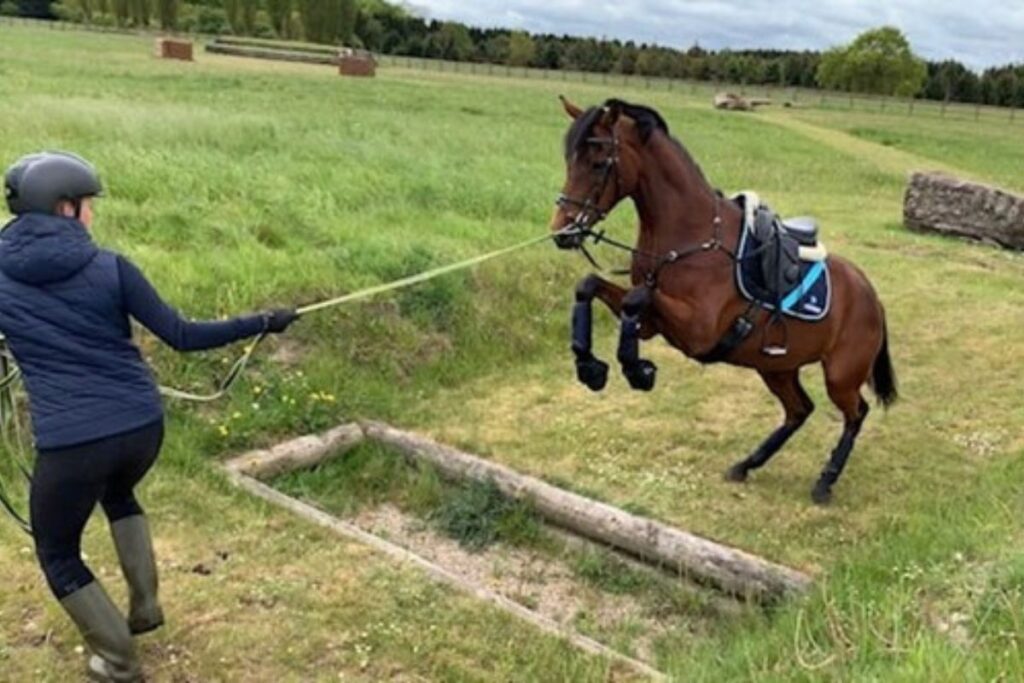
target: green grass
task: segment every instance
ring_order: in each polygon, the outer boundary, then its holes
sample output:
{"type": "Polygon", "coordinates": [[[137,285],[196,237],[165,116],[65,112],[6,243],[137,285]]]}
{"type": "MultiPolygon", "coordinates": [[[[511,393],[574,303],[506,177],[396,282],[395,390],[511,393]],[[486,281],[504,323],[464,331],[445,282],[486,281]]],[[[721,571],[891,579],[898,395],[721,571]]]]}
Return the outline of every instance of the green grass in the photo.
{"type": "Polygon", "coordinates": [[[918,118],[896,115],[879,115],[858,113],[840,114],[806,111],[801,111],[798,117],[809,122],[838,130],[883,146],[896,148],[957,167],[979,178],[1016,191],[1024,191],[1024,166],[1020,161],[1024,155],[1024,138],[1019,120],[982,124],[972,121],[954,121],[922,117],[918,118]]]}
{"type": "Polygon", "coordinates": [[[275,487],[293,496],[312,500],[338,514],[352,515],[366,508],[388,502],[431,523],[440,531],[470,551],[480,551],[499,541],[513,545],[541,545],[543,533],[539,517],[529,502],[512,500],[503,494],[493,482],[447,482],[430,466],[413,466],[399,453],[378,444],[366,444],[308,471],[300,471],[281,476],[274,483],[275,487]]]}
{"type": "MultiPolygon", "coordinates": [[[[589,267],[575,256],[542,247],[405,294],[310,317],[260,352],[253,370],[225,402],[200,408],[174,405],[166,453],[141,494],[155,521],[170,627],[143,642],[144,662],[156,680],[375,680],[604,680],[625,674],[501,614],[230,490],[211,465],[228,454],[355,417],[380,418],[418,429],[550,480],[814,572],[820,578],[812,595],[763,615],[741,614],[720,629],[666,638],[657,665],[682,680],[823,680],[980,681],[1024,678],[1020,631],[1024,454],[1020,320],[1024,320],[1024,258],[988,247],[908,233],[899,225],[906,172],[932,163],[1021,189],[1020,138],[1010,126],[840,112],[779,111],[747,116],[713,112],[702,97],[617,87],[384,69],[376,80],[340,79],[331,69],[200,54],[194,65],[154,60],[147,39],[0,26],[0,160],[43,147],[69,148],[96,161],[109,187],[97,214],[96,238],[136,260],[168,298],[196,317],[316,300],[525,239],[544,231],[563,172],[560,143],[567,122],[554,96],[561,90],[585,105],[616,95],[657,106],[715,183],[728,192],[752,187],[782,212],[817,214],[828,246],[863,266],[885,301],[903,399],[889,414],[872,413],[829,510],[809,506],[807,492],[840,430],[815,368],[804,375],[819,411],[781,455],[743,487],[726,485],[720,473],[774,427],[779,410],[753,374],[729,367],[699,368],[658,343],[644,348],[662,366],[658,390],[646,396],[628,392],[617,375],[601,396],[575,385],[565,332],[572,285],[589,267]]],[[[0,664],[10,680],[65,680],[79,664],[78,637],[44,590],[25,539],[9,524],[0,528],[0,664]]],[[[146,336],[142,346],[164,382],[207,389],[235,351],[176,357],[146,336]]],[[[84,547],[113,593],[124,595],[101,523],[92,524],[84,547]]],[[[611,358],[615,340],[608,316],[598,315],[597,349],[611,358]]],[[[625,206],[608,221],[612,233],[629,240],[635,218],[625,206]]]]}

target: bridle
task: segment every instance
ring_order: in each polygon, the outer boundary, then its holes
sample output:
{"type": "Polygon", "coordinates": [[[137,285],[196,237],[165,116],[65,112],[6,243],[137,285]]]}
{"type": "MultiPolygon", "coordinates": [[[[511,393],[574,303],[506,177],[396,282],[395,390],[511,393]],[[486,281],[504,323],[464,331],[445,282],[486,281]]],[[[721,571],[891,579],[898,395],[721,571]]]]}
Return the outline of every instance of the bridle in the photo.
{"type": "Polygon", "coordinates": [[[558,207],[564,209],[571,207],[577,210],[572,222],[563,230],[566,236],[575,239],[571,246],[580,250],[595,267],[601,268],[586,248],[585,241],[589,237],[594,239],[594,244],[599,243],[604,236],[603,231],[597,232],[592,229],[609,216],[610,208],[600,207],[600,200],[606,193],[610,182],[614,180],[616,195],[620,189],[620,177],[618,172],[620,147],[618,135],[612,126],[612,134],[608,137],[589,137],[587,143],[611,148],[610,153],[600,165],[601,179],[584,199],[571,197],[563,193],[559,194],[555,202],[558,207]]]}
{"type": "Polygon", "coordinates": [[[644,279],[649,288],[656,288],[661,269],[697,254],[713,251],[721,251],[734,263],[758,254],[753,253],[741,258],[732,250],[727,247],[722,238],[723,224],[720,211],[722,193],[716,190],[713,206],[712,237],[701,243],[659,254],[644,251],[606,236],[604,231],[595,229],[598,224],[606,219],[611,209],[600,206],[600,200],[606,193],[610,182],[615,181],[616,195],[621,188],[619,169],[620,155],[620,140],[613,125],[610,137],[591,137],[587,139],[588,143],[611,148],[611,152],[601,164],[601,180],[583,200],[560,193],[555,202],[558,207],[564,209],[571,207],[578,210],[571,222],[562,232],[575,240],[569,246],[580,251],[595,268],[602,269],[586,247],[586,239],[592,239],[594,246],[603,242],[629,253],[634,257],[642,257],[654,263],[654,268],[645,274],[644,279]]]}

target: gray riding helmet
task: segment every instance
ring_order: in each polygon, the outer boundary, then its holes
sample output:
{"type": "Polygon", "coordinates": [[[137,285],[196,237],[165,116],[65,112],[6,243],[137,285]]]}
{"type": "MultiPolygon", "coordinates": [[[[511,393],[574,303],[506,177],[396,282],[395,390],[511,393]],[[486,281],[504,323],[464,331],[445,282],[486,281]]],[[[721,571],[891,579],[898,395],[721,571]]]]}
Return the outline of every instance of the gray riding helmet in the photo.
{"type": "Polygon", "coordinates": [[[64,152],[44,152],[24,156],[8,169],[5,175],[5,193],[10,211],[15,214],[34,212],[51,214],[61,200],[75,201],[102,194],[102,184],[94,167],[80,156],[64,152]]]}

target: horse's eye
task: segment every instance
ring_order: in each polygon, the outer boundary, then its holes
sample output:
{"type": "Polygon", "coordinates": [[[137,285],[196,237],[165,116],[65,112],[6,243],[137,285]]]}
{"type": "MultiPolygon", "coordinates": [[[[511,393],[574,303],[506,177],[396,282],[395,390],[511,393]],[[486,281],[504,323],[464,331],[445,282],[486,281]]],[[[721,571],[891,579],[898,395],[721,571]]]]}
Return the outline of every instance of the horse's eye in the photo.
{"type": "Polygon", "coordinates": [[[608,165],[608,160],[600,160],[602,161],[592,162],[591,165],[592,170],[597,171],[603,171],[608,165]]]}

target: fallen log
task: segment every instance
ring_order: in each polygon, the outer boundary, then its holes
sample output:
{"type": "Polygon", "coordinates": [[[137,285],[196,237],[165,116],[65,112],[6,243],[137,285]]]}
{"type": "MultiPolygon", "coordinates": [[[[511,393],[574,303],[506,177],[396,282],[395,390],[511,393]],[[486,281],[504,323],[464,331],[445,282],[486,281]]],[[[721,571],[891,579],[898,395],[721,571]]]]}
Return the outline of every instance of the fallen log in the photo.
{"type": "Polygon", "coordinates": [[[252,451],[239,456],[225,464],[229,470],[261,480],[267,480],[294,470],[310,468],[321,462],[327,455],[340,454],[351,449],[364,440],[363,428],[356,424],[345,424],[318,435],[308,435],[279,444],[269,449],[252,451]]]}
{"type": "Polygon", "coordinates": [[[699,582],[710,583],[730,594],[757,600],[768,601],[807,590],[811,582],[810,576],[736,549],[558,488],[535,478],[519,474],[509,468],[437,443],[421,436],[401,431],[378,422],[364,422],[362,426],[367,438],[397,448],[412,460],[429,463],[449,478],[492,481],[504,494],[514,498],[530,500],[540,514],[549,521],[570,531],[628,552],[646,561],[675,571],[699,582]]]}
{"type": "Polygon", "coordinates": [[[1024,197],[998,188],[939,173],[919,173],[912,174],[904,199],[904,225],[910,230],[960,236],[992,243],[1013,249],[1024,250],[1024,197]]]}
{"type": "Polygon", "coordinates": [[[758,106],[768,105],[772,103],[771,99],[757,98],[750,98],[727,92],[716,93],[713,99],[713,105],[716,109],[732,111],[753,111],[758,106]]]}
{"type": "Polygon", "coordinates": [[[277,49],[216,43],[207,44],[205,49],[208,53],[280,61],[330,65],[338,65],[340,60],[337,54],[323,54],[304,51],[291,51],[284,49],[277,49]]]}

